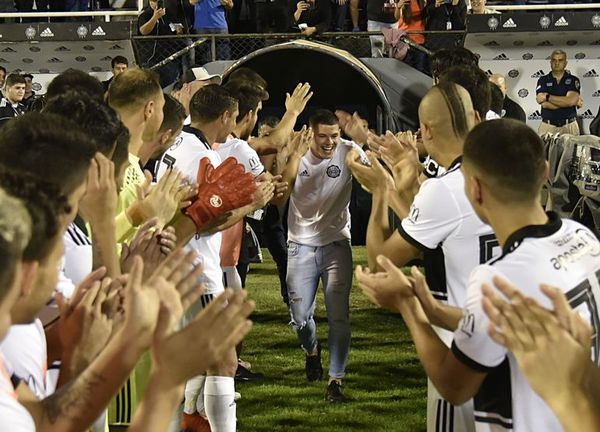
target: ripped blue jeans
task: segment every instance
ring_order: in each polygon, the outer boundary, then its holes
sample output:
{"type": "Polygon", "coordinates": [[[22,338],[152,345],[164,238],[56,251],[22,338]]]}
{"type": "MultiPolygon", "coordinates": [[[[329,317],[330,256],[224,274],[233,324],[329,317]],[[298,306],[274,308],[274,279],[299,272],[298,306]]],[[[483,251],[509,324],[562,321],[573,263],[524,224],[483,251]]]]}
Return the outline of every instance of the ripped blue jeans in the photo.
{"type": "Polygon", "coordinates": [[[314,317],[316,298],[319,280],[323,280],[325,303],[329,328],[328,346],[329,350],[329,376],[333,378],[343,378],[348,359],[351,336],[349,313],[349,299],[353,273],[350,240],[337,241],[321,247],[308,246],[288,241],[288,257],[286,282],[288,291],[292,324],[298,336],[302,348],[308,352],[313,352],[317,345],[316,328],[314,317]]]}

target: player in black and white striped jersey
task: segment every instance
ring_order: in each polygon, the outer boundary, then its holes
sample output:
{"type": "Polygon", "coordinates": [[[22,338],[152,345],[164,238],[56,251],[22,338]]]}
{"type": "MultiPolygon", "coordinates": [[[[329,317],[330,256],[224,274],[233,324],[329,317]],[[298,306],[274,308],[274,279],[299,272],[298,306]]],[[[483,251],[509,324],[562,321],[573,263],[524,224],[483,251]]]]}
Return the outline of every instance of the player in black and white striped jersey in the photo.
{"type": "MultiPolygon", "coordinates": [[[[442,175],[425,181],[420,187],[412,203],[404,204],[411,209],[400,216],[403,221],[395,232],[389,230],[388,213],[388,199],[391,194],[398,194],[395,190],[390,193],[381,175],[375,182],[366,185],[373,193],[373,205],[367,233],[367,247],[370,270],[375,270],[378,265],[376,258],[378,254],[388,256],[395,265],[404,265],[423,253],[426,273],[431,292],[422,298],[430,307],[425,309],[432,314],[430,319],[440,337],[449,348],[452,338],[452,332],[459,322],[466,295],[466,286],[471,270],[500,252],[491,228],[479,220],[465,194],[461,163],[464,140],[479,118],[473,108],[469,95],[465,89],[453,83],[443,82],[431,90],[421,102],[419,114],[424,145],[429,153],[448,170],[442,175]]],[[[459,407],[454,406],[442,397],[429,381],[427,419],[428,431],[474,431],[473,407],[470,402],[459,407]]],[[[369,181],[357,171],[358,181],[369,181]]],[[[402,190],[412,189],[412,185],[401,186],[396,183],[402,190]]],[[[364,173],[369,174],[366,169],[358,169],[364,173]]]]}

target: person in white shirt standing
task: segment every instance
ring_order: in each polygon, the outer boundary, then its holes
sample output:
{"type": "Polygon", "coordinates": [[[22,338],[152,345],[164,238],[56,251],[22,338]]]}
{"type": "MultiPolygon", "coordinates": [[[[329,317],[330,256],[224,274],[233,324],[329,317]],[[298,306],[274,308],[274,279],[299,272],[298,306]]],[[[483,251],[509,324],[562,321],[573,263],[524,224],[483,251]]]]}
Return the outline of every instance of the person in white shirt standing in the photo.
{"type": "Polygon", "coordinates": [[[342,391],[342,385],[349,353],[351,335],[349,315],[349,298],[352,281],[352,255],[350,243],[350,220],[349,205],[352,183],[351,173],[346,164],[346,157],[352,148],[362,153],[362,149],[353,142],[342,139],[338,118],[329,110],[318,110],[310,117],[310,125],[314,135],[308,151],[303,155],[296,153],[292,154],[283,175],[291,190],[288,218],[288,256],[287,281],[292,323],[306,355],[306,374],[309,381],[322,380],[323,370],[320,357],[321,347],[316,336],[316,325],[313,317],[319,279],[323,281],[329,326],[329,382],[326,395],[328,401],[335,403],[344,401],[345,397],[342,391]]]}

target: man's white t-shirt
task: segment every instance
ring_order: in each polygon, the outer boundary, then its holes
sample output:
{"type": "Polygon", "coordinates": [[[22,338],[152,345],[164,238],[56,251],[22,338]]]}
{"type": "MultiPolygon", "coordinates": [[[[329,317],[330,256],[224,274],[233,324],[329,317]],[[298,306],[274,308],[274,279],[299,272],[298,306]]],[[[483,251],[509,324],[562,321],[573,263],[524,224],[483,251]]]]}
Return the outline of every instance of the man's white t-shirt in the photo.
{"type": "Polygon", "coordinates": [[[25,407],[18,402],[18,399],[9,374],[6,368],[7,364],[0,352],[0,431],[21,432],[36,432],[35,424],[33,419],[25,407]]]}
{"type": "MultiPolygon", "coordinates": [[[[167,150],[157,165],[156,173],[158,180],[165,173],[168,168],[174,167],[180,170],[191,182],[196,183],[199,165],[202,158],[207,157],[215,168],[221,163],[221,159],[217,152],[213,150],[201,131],[186,125],[172,147],[167,150]]],[[[216,294],[223,291],[222,272],[220,265],[221,232],[212,234],[196,234],[185,247],[189,250],[195,250],[198,254],[197,262],[203,265],[204,272],[200,279],[206,286],[205,294],[216,294]]]]}
{"type": "Polygon", "coordinates": [[[342,239],[350,239],[350,217],[349,206],[352,184],[352,175],[345,161],[347,155],[350,150],[355,149],[366,159],[363,150],[352,141],[341,139],[331,159],[322,159],[315,157],[310,148],[300,162],[292,193],[289,200],[288,223],[288,239],[293,242],[310,246],[323,246],[342,239]]]}
{"type": "Polygon", "coordinates": [[[46,384],[47,379],[46,375],[47,369],[47,345],[44,330],[40,320],[36,319],[31,324],[12,325],[7,335],[0,345],[0,351],[5,358],[8,371],[11,376],[15,375],[23,381],[40,400],[49,395],[46,384]]]}
{"type": "MultiPolygon", "coordinates": [[[[408,217],[402,220],[399,232],[405,240],[424,252],[426,277],[431,291],[435,298],[452,306],[463,308],[466,295],[466,287],[470,273],[477,266],[500,254],[500,249],[492,228],[481,221],[473,209],[464,191],[464,178],[460,168],[461,162],[458,158],[443,175],[426,180],[421,186],[412,204],[408,217]]],[[[449,342],[452,334],[448,332],[449,342]]]]}
{"type": "Polygon", "coordinates": [[[512,354],[492,340],[488,334],[489,319],[482,309],[482,299],[481,286],[485,283],[493,287],[493,276],[498,275],[513,283],[524,295],[536,299],[542,306],[553,309],[551,302],[540,290],[540,284],[545,283],[562,289],[572,307],[590,321],[594,329],[594,339],[592,345],[592,355],[594,362],[598,365],[598,331],[600,327],[598,312],[600,305],[600,243],[589,229],[574,221],[559,218],[556,214],[549,213],[550,221],[545,225],[526,227],[512,234],[507,240],[501,257],[474,269],[469,280],[463,318],[454,335],[452,350],[457,358],[472,369],[489,373],[474,401],[477,431],[551,432],[563,430],[557,418],[547,405],[531,388],[512,354]]]}

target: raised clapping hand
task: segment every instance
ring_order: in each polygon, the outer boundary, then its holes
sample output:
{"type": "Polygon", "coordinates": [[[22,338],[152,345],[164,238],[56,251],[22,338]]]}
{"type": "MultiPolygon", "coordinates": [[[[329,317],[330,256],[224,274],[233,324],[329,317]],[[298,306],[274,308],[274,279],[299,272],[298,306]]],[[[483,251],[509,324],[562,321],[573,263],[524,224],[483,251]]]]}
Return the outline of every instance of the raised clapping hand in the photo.
{"type": "Polygon", "coordinates": [[[372,166],[367,166],[361,161],[361,157],[356,150],[352,150],[347,154],[346,162],[353,175],[365,190],[372,193],[379,191],[385,191],[393,189],[394,185],[392,177],[388,171],[383,167],[373,152],[368,151],[366,154],[372,166]]]}
{"type": "Polygon", "coordinates": [[[310,83],[299,83],[294,90],[292,94],[286,93],[286,99],[285,103],[286,111],[294,113],[298,115],[303,111],[313,94],[310,90],[311,88],[310,83]]]}
{"type": "Polygon", "coordinates": [[[493,283],[503,296],[486,284],[483,288],[483,307],[491,322],[488,332],[494,340],[512,352],[533,389],[554,408],[560,407],[564,400],[583,387],[585,377],[590,366],[591,339],[592,331],[587,322],[571,309],[564,295],[559,289],[542,285],[541,290],[553,303],[554,311],[543,308],[537,301],[523,296],[519,290],[501,277],[495,277],[493,283]]]}
{"type": "Polygon", "coordinates": [[[366,121],[359,116],[356,112],[352,115],[342,110],[336,110],[335,114],[338,118],[341,128],[346,135],[355,142],[362,145],[367,143],[369,130],[366,121]]]}
{"type": "Polygon", "coordinates": [[[383,272],[373,273],[368,269],[363,269],[362,266],[357,266],[355,272],[358,283],[364,294],[376,305],[393,311],[400,312],[402,302],[408,298],[414,297],[414,293],[411,282],[403,273],[400,268],[396,267],[387,257],[380,255],[377,258],[377,262],[384,270],[383,272]]]}

